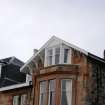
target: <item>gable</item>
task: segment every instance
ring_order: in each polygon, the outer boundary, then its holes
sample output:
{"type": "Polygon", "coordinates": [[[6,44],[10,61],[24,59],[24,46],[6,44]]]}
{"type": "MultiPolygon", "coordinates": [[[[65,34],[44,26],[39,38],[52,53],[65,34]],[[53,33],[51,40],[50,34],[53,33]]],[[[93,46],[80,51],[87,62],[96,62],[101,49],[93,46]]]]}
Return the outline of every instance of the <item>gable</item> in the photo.
{"type": "Polygon", "coordinates": [[[52,38],[50,39],[39,49],[37,53],[30,58],[25,64],[26,65],[23,65],[21,69],[19,70],[24,71],[23,69],[25,69],[36,57],[37,56],[41,54],[39,53],[45,50],[45,49],[53,47],[59,45],[63,44],[64,45],[70,48],[72,48],[78,51],[84,53],[82,54],[88,55],[88,52],[80,48],[65,41],[55,36],[52,36],[54,37],[50,37],[52,38]]]}
{"type": "Polygon", "coordinates": [[[42,47],[39,51],[45,48],[52,47],[60,44],[64,44],[64,45],[74,49],[83,53],[86,55],[88,55],[88,52],[83,49],[80,48],[74,45],[63,40],[55,36],[52,36],[51,39],[48,40],[44,45],[43,47],[42,45],[42,47]]]}
{"type": "Polygon", "coordinates": [[[55,38],[53,39],[49,42],[45,48],[49,48],[54,46],[59,45],[63,42],[62,41],[55,38]]]}

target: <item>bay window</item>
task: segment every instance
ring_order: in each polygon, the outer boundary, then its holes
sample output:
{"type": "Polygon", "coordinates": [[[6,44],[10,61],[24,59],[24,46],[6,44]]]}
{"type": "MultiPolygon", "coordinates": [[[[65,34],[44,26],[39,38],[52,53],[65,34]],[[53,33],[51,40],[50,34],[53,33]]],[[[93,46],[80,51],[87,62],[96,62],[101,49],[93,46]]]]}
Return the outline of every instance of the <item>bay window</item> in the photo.
{"type": "Polygon", "coordinates": [[[59,80],[59,84],[57,84],[58,82],[55,81],[58,81],[57,79],[53,79],[49,80],[50,79],[43,81],[39,82],[40,89],[39,94],[39,104],[37,105],[72,105],[72,80],[70,79],[59,79],[59,80]],[[58,99],[56,98],[59,97],[58,99]]]}
{"type": "Polygon", "coordinates": [[[45,49],[45,66],[49,66],[59,64],[67,64],[71,63],[71,59],[70,55],[71,57],[70,48],[66,46],[66,47],[61,45],[59,46],[57,46],[45,49]]]}

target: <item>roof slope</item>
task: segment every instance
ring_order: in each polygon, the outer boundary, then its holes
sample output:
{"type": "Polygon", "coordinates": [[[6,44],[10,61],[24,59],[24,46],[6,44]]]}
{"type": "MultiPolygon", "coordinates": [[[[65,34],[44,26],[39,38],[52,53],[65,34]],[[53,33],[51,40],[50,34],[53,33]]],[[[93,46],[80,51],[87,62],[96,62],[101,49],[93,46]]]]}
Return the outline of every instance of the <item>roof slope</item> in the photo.
{"type": "Polygon", "coordinates": [[[0,63],[9,64],[13,64],[21,67],[21,66],[25,65],[23,64],[25,63],[15,57],[13,56],[14,57],[3,58],[5,59],[0,59],[0,63]]]}
{"type": "Polygon", "coordinates": [[[89,53],[88,52],[88,57],[89,57],[96,60],[100,62],[105,63],[105,59],[99,57],[93,54],[89,53]]]}
{"type": "Polygon", "coordinates": [[[0,74],[0,87],[8,86],[11,85],[25,82],[26,80],[26,75],[24,73],[20,72],[20,68],[24,63],[18,59],[14,57],[8,57],[10,58],[0,59],[0,62],[2,66],[0,74]]]}

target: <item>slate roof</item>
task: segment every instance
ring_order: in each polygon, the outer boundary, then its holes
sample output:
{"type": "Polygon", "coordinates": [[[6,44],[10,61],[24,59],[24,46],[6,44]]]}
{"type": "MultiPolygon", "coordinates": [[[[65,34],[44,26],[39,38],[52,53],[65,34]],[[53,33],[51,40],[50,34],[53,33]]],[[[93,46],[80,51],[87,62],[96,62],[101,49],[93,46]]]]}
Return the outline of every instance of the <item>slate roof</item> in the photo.
{"type": "Polygon", "coordinates": [[[14,57],[3,58],[5,59],[0,59],[0,63],[11,64],[12,64],[20,66],[24,65],[24,63],[20,60],[13,56],[14,57]]]}
{"type": "Polygon", "coordinates": [[[2,66],[1,72],[0,83],[0,87],[3,87],[11,85],[16,84],[24,83],[26,80],[26,75],[25,74],[20,72],[20,68],[24,63],[15,57],[8,57],[10,58],[0,59],[0,62],[2,66]]]}

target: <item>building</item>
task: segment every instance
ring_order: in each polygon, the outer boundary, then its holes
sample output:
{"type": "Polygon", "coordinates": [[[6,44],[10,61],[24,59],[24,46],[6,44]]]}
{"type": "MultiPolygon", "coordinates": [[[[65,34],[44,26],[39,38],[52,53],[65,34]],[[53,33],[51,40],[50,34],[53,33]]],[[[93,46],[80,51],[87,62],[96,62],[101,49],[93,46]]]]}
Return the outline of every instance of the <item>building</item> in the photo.
{"type": "Polygon", "coordinates": [[[63,40],[54,36],[49,40],[38,50],[33,50],[35,51],[33,56],[21,67],[21,71],[25,73],[29,74],[33,76],[33,85],[34,91],[33,93],[35,98],[34,99],[34,104],[32,105],[104,105],[105,103],[105,60],[94,55],[82,49],[63,40]]]}
{"type": "Polygon", "coordinates": [[[20,67],[24,65],[24,63],[15,57],[8,57],[10,58],[0,59],[0,105],[19,105],[19,104],[23,105],[30,104],[27,102],[30,102],[30,94],[32,90],[32,85],[31,81],[32,81],[30,76],[25,74],[25,73],[20,72],[20,67]]]}
{"type": "Polygon", "coordinates": [[[49,40],[38,50],[35,49],[34,52],[33,56],[20,68],[20,71],[27,74],[27,75],[25,83],[17,84],[0,88],[0,105],[105,105],[105,60],[102,58],[96,56],[82,49],[63,40],[54,36],[49,40]],[[32,75],[32,79],[31,81],[31,77],[32,75]]]}
{"type": "Polygon", "coordinates": [[[16,84],[22,83],[26,81],[26,77],[25,73],[20,72],[20,66],[21,68],[24,64],[24,63],[15,57],[7,57],[9,58],[1,59],[0,60],[0,87],[3,87],[11,85],[16,84]]]}
{"type": "Polygon", "coordinates": [[[33,96],[32,92],[33,91],[32,88],[33,90],[32,85],[31,81],[32,83],[31,77],[27,75],[26,80],[24,83],[9,85],[11,86],[7,86],[0,88],[0,105],[32,105],[33,101],[33,99],[32,94],[33,96]]]}

